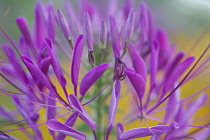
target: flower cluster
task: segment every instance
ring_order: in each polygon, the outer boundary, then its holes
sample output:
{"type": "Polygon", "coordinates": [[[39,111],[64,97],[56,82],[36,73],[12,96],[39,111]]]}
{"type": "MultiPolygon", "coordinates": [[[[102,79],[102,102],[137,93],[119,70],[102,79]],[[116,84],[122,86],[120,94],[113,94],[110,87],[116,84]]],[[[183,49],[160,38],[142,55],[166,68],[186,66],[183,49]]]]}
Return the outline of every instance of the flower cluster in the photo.
{"type": "Polygon", "coordinates": [[[181,99],[181,87],[206,69],[209,59],[208,57],[202,64],[201,61],[209,48],[209,45],[197,60],[194,56],[188,56],[184,52],[176,50],[169,42],[166,32],[162,29],[158,28],[153,19],[152,13],[143,1],[138,8],[134,7],[130,0],[125,0],[123,8],[119,8],[116,1],[111,1],[107,8],[106,15],[94,4],[86,0],[80,1],[78,11],[74,9],[70,2],[65,2],[66,15],[59,9],[55,11],[53,5],[49,3],[45,5],[41,2],[37,2],[35,9],[34,29],[30,31],[25,17],[17,17],[16,22],[21,34],[19,42],[15,42],[1,27],[1,33],[8,43],[0,45],[7,59],[1,61],[0,69],[1,81],[0,89],[1,97],[6,96],[10,96],[9,104],[14,104],[15,110],[11,110],[7,103],[1,103],[0,108],[0,115],[1,119],[0,130],[0,139],[18,139],[15,134],[9,132],[18,131],[25,136],[24,138],[35,140],[43,140],[45,134],[40,126],[46,126],[51,137],[56,140],[62,140],[67,137],[71,137],[79,140],[92,139],[98,140],[103,139],[112,139],[125,140],[145,137],[150,136],[150,140],[157,140],[161,139],[168,140],[189,138],[203,140],[209,136],[210,131],[209,122],[201,126],[193,125],[193,117],[198,110],[203,106],[208,99],[208,95],[204,92],[209,86],[195,93],[190,93],[190,96],[181,99]],[[125,91],[130,92],[125,94],[130,96],[126,101],[129,111],[119,105],[120,100],[124,95],[125,91]],[[135,123],[136,119],[145,123],[147,127],[125,128],[129,124],[135,123]],[[118,111],[125,112],[122,121],[116,120],[118,111]],[[158,121],[155,126],[150,126],[148,119],[158,121]],[[192,100],[192,104],[188,105],[183,104],[188,100],[192,100]],[[164,111],[161,115],[155,116],[155,112],[164,111]],[[193,131],[189,127],[199,127],[193,131]],[[132,105],[127,104],[131,99],[132,105]],[[57,25],[59,30],[55,30],[57,25]],[[87,49],[83,48],[87,45],[87,49]]]}

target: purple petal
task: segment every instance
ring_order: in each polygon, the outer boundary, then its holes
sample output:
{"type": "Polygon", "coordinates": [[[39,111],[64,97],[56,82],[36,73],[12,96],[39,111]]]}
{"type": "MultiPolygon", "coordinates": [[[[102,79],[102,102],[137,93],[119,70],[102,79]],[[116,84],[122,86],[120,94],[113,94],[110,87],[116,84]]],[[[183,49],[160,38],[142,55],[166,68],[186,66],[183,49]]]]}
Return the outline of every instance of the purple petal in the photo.
{"type": "Polygon", "coordinates": [[[120,138],[122,139],[120,140],[125,140],[139,138],[149,136],[155,135],[159,135],[163,133],[165,133],[169,131],[170,127],[166,125],[160,125],[156,126],[147,128],[136,128],[128,130],[122,133],[120,138]]]}
{"type": "MultiPolygon", "coordinates": [[[[71,127],[73,127],[74,123],[75,124],[78,114],[76,110],[75,112],[71,114],[69,118],[68,118],[64,124],[65,125],[71,127]]],[[[58,134],[55,139],[56,140],[64,140],[66,136],[65,134],[59,133],[58,134]]]]}
{"type": "Polygon", "coordinates": [[[19,41],[19,49],[21,50],[22,54],[29,56],[31,56],[30,52],[29,51],[30,49],[27,45],[23,36],[20,36],[19,41]]]}
{"type": "Polygon", "coordinates": [[[83,97],[85,94],[88,90],[101,76],[106,70],[109,66],[109,64],[108,63],[104,63],[102,64],[101,64],[95,67],[88,72],[83,78],[81,82],[80,89],[80,93],[83,97]]]}
{"type": "Polygon", "coordinates": [[[158,29],[156,32],[156,39],[158,40],[160,48],[159,52],[159,56],[158,60],[159,64],[159,68],[164,67],[168,61],[170,57],[171,48],[170,50],[168,40],[167,34],[163,31],[165,30],[158,29]]]}
{"type": "Polygon", "coordinates": [[[165,72],[166,70],[165,74],[165,78],[167,78],[175,68],[177,65],[181,60],[184,56],[184,52],[180,52],[182,51],[178,52],[174,59],[168,64],[166,69],[165,72]]]}
{"type": "Polygon", "coordinates": [[[132,1],[128,0],[125,0],[124,3],[123,10],[125,18],[127,18],[128,17],[130,13],[129,13],[131,9],[131,7],[133,7],[132,1]]]}
{"type": "Polygon", "coordinates": [[[100,34],[100,47],[103,49],[105,49],[106,45],[107,37],[107,29],[106,24],[103,19],[101,22],[99,34],[100,34]]]}
{"type": "Polygon", "coordinates": [[[120,137],[124,130],[124,128],[122,124],[120,123],[118,123],[116,127],[117,131],[117,140],[120,140],[120,137]]]}
{"type": "Polygon", "coordinates": [[[153,18],[151,13],[149,9],[148,11],[148,15],[149,23],[149,27],[148,36],[149,42],[152,42],[154,39],[154,29],[153,18]]]}
{"type": "Polygon", "coordinates": [[[158,41],[160,45],[160,51],[163,52],[163,56],[164,54],[164,53],[168,52],[169,47],[168,49],[169,46],[168,39],[167,35],[164,30],[158,29],[156,33],[156,38],[158,41]]]}
{"type": "Polygon", "coordinates": [[[24,82],[28,82],[28,80],[26,76],[26,74],[23,69],[13,50],[8,46],[4,44],[2,46],[3,50],[7,57],[9,61],[12,65],[16,73],[24,82]]]}
{"type": "Polygon", "coordinates": [[[88,125],[89,125],[89,127],[93,130],[95,130],[97,125],[93,119],[91,117],[86,111],[83,107],[79,101],[76,97],[75,95],[71,94],[70,93],[68,100],[69,98],[69,101],[74,109],[80,114],[80,118],[88,125]]]}
{"type": "Polygon", "coordinates": [[[148,9],[145,2],[142,2],[141,4],[140,11],[141,9],[140,14],[141,12],[140,18],[140,22],[141,36],[143,42],[144,42],[148,41],[148,37],[149,25],[148,10],[148,9]]]}
{"type": "Polygon", "coordinates": [[[115,58],[120,58],[120,49],[121,51],[120,42],[120,37],[117,26],[115,19],[112,17],[110,17],[110,28],[112,43],[112,47],[114,52],[115,58]]]}
{"type": "Polygon", "coordinates": [[[113,126],[113,124],[115,117],[117,109],[119,97],[120,97],[121,84],[119,80],[115,80],[113,87],[111,100],[110,105],[109,116],[108,123],[108,127],[111,129],[113,126]]]}
{"type": "Polygon", "coordinates": [[[165,84],[164,88],[163,89],[163,94],[164,94],[170,90],[173,86],[174,84],[182,75],[193,62],[195,59],[194,57],[189,57],[186,59],[176,67],[166,81],[167,81],[165,84]]]}
{"type": "Polygon", "coordinates": [[[63,88],[64,86],[65,88],[66,82],[66,80],[63,73],[58,61],[53,51],[53,46],[52,41],[48,38],[45,39],[47,49],[49,54],[51,58],[52,66],[56,76],[63,88]]]}
{"type": "Polygon", "coordinates": [[[156,83],[157,71],[158,65],[158,61],[159,49],[159,45],[157,41],[155,41],[152,43],[151,54],[151,60],[150,65],[151,79],[150,81],[151,85],[150,83],[151,91],[154,87],[155,89],[156,83]]]}
{"type": "Polygon", "coordinates": [[[35,33],[35,39],[36,45],[40,48],[42,44],[43,40],[45,36],[45,23],[43,15],[45,13],[43,5],[44,4],[40,1],[38,1],[35,7],[35,31],[34,29],[35,33]]]}
{"type": "Polygon", "coordinates": [[[88,13],[86,11],[84,14],[84,33],[86,41],[88,48],[89,51],[93,51],[93,40],[92,27],[90,18],[88,13]]]}
{"type": "Polygon", "coordinates": [[[144,94],[146,87],[146,83],[143,77],[139,74],[135,72],[131,69],[129,68],[125,68],[125,72],[128,78],[135,90],[140,100],[144,95],[144,94]]]}
{"type": "Polygon", "coordinates": [[[57,10],[57,15],[59,23],[60,28],[64,35],[67,39],[70,39],[70,32],[68,24],[66,19],[64,15],[60,9],[57,10]]]}
{"type": "Polygon", "coordinates": [[[126,34],[125,40],[129,42],[130,42],[133,32],[134,26],[134,11],[132,10],[130,10],[126,25],[126,32],[125,36],[126,34]]]}
{"type": "Polygon", "coordinates": [[[57,131],[61,133],[69,136],[79,140],[84,140],[86,139],[86,135],[68,126],[63,124],[60,122],[56,120],[49,120],[48,122],[47,120],[46,126],[47,124],[48,128],[54,131],[57,131]]]}
{"type": "Polygon", "coordinates": [[[51,57],[47,57],[43,59],[39,62],[39,66],[40,70],[44,73],[43,74],[47,75],[49,68],[50,63],[51,65],[51,57]]]}
{"type": "MultiPolygon", "coordinates": [[[[71,79],[73,84],[75,88],[77,88],[78,80],[79,72],[80,68],[80,64],[83,50],[84,44],[84,42],[83,35],[79,35],[77,39],[76,40],[76,41],[73,52],[72,57],[71,73],[71,79]]],[[[75,95],[77,95],[76,92],[75,95]]]]}
{"type": "Polygon", "coordinates": [[[30,33],[30,31],[29,31],[26,19],[23,17],[18,17],[17,19],[16,17],[16,22],[25,40],[25,41],[30,48],[31,46],[31,48],[34,52],[35,50],[32,39],[30,33]]]}
{"type": "Polygon", "coordinates": [[[47,78],[41,71],[38,67],[34,65],[30,58],[29,58],[26,56],[22,55],[21,58],[24,62],[28,69],[34,78],[35,76],[38,81],[39,79],[39,82],[50,90],[52,90],[52,88],[48,79],[47,78]]]}
{"type": "Polygon", "coordinates": [[[56,27],[56,20],[53,6],[54,5],[50,4],[48,10],[48,24],[47,28],[48,26],[47,32],[48,30],[48,36],[52,41],[53,43],[55,41],[56,27]]]}
{"type": "Polygon", "coordinates": [[[147,78],[147,73],[146,66],[144,61],[134,48],[133,46],[129,45],[128,44],[128,49],[132,62],[134,68],[136,73],[140,74],[144,79],[146,82],[147,78]]]}

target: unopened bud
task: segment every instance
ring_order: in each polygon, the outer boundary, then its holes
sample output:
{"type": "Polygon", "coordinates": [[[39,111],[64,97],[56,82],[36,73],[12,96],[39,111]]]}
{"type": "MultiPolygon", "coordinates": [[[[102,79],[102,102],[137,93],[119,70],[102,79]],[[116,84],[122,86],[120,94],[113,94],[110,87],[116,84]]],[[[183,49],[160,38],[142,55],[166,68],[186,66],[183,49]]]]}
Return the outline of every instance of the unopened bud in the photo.
{"type": "Polygon", "coordinates": [[[88,48],[89,51],[93,51],[93,40],[92,27],[89,15],[86,11],[86,13],[84,13],[84,33],[86,40],[86,41],[88,48]]]}
{"type": "Polygon", "coordinates": [[[64,35],[67,39],[70,39],[70,32],[68,24],[66,19],[64,15],[60,9],[57,10],[57,15],[59,23],[60,28],[64,35]]]}
{"type": "Polygon", "coordinates": [[[107,34],[107,29],[106,24],[103,19],[101,22],[99,34],[100,34],[100,46],[103,50],[104,49],[106,48],[107,34]]]}

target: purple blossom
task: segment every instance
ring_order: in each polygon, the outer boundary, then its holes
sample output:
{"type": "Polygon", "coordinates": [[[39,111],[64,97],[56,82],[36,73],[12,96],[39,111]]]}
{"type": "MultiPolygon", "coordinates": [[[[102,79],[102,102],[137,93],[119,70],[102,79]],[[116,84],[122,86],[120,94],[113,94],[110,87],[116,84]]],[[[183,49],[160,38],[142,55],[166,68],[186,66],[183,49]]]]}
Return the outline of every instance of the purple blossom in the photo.
{"type": "Polygon", "coordinates": [[[200,89],[199,85],[189,85],[208,68],[209,58],[206,54],[210,46],[209,44],[201,55],[197,58],[176,49],[171,44],[169,37],[164,29],[160,29],[153,19],[153,13],[144,1],[138,6],[129,0],[125,0],[122,8],[115,0],[106,5],[97,5],[86,0],[80,0],[77,9],[73,3],[65,2],[65,14],[58,8],[57,17],[52,3],[45,4],[39,1],[35,6],[35,13],[33,31],[29,27],[27,21],[23,16],[15,19],[21,34],[19,42],[15,42],[1,26],[1,34],[8,42],[1,45],[2,51],[5,55],[1,55],[0,68],[0,97],[2,102],[0,106],[0,139],[22,139],[43,140],[46,136],[40,125],[47,127],[50,135],[48,139],[63,140],[70,137],[81,140],[92,139],[99,140],[104,138],[107,140],[115,137],[119,140],[124,140],[148,137],[152,140],[161,139],[165,140],[191,138],[192,139],[202,135],[202,139],[209,137],[210,124],[208,120],[209,112],[199,115],[199,111],[209,105],[208,93],[209,85],[200,89]],[[185,86],[197,86],[198,92],[187,91],[185,86]],[[128,129],[126,125],[136,124],[135,120],[139,120],[142,125],[128,129]],[[16,134],[10,131],[18,131],[23,137],[16,134]],[[9,101],[4,101],[4,96],[9,96],[9,101]],[[61,28],[56,32],[56,23],[61,28]],[[189,128],[198,127],[195,131],[189,128]],[[88,49],[83,49],[86,43],[88,49]],[[152,119],[154,125],[150,127],[152,119]],[[204,120],[204,122],[198,122],[198,120],[204,120]],[[13,104],[14,110],[10,109],[13,104]],[[65,36],[60,36],[59,32],[65,36]]]}

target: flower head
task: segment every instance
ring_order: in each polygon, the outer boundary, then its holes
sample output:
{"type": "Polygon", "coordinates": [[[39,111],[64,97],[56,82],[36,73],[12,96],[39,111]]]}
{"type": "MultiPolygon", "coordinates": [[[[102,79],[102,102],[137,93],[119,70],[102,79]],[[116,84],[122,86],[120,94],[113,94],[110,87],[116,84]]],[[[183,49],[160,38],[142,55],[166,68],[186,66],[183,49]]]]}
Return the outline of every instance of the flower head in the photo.
{"type": "Polygon", "coordinates": [[[208,93],[204,93],[210,86],[207,87],[195,93],[190,93],[183,98],[182,86],[191,82],[191,80],[208,67],[209,57],[205,58],[210,45],[204,50],[200,57],[190,56],[173,48],[164,29],[157,28],[152,13],[145,2],[142,2],[138,8],[134,7],[131,1],[126,0],[122,11],[117,6],[117,1],[113,1],[106,9],[113,9],[104,16],[102,10],[95,5],[87,0],[79,2],[80,8],[76,12],[70,2],[65,2],[66,13],[58,9],[56,15],[52,4],[45,5],[41,2],[37,2],[35,10],[34,33],[29,27],[27,21],[24,17],[17,17],[16,22],[21,34],[19,43],[14,42],[12,39],[1,26],[1,34],[9,41],[1,45],[3,51],[8,61],[1,61],[0,66],[0,73],[2,80],[0,86],[0,98],[4,95],[9,96],[15,110],[10,110],[4,102],[0,106],[0,114],[2,121],[0,125],[0,139],[16,139],[20,138],[14,133],[6,134],[11,131],[18,131],[29,139],[43,140],[47,134],[51,139],[60,140],[70,137],[81,140],[90,139],[100,140],[104,137],[106,140],[111,139],[125,140],[145,137],[149,136],[151,140],[162,139],[167,140],[174,139],[193,138],[201,134],[208,137],[209,128],[209,123],[198,125],[194,125],[193,116],[196,116],[196,112],[206,104],[208,100],[208,93]],[[43,133],[41,125],[48,127],[48,134],[43,133]],[[56,32],[56,23],[58,26],[62,35],[56,32]],[[200,127],[196,130],[191,132],[190,127],[200,127]],[[136,120],[140,121],[145,126],[137,125],[136,120]],[[198,98],[192,98],[198,94],[201,94],[198,98]],[[131,128],[127,127],[131,124],[135,124],[131,128]],[[158,111],[163,111],[163,113],[158,115],[158,111]],[[31,127],[31,132],[26,129],[31,127]],[[125,100],[123,106],[121,100],[125,100]],[[18,128],[13,127],[15,124],[18,128]],[[115,16],[115,12],[119,14],[115,16]],[[86,50],[83,46],[87,46],[86,50]],[[202,60],[206,60],[201,64],[202,60]]]}

